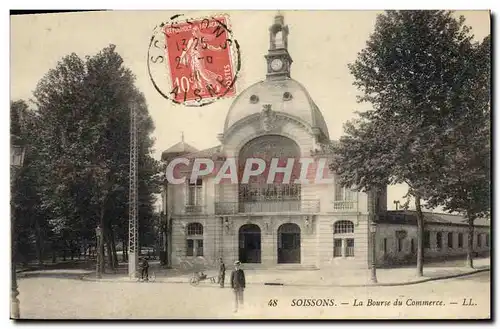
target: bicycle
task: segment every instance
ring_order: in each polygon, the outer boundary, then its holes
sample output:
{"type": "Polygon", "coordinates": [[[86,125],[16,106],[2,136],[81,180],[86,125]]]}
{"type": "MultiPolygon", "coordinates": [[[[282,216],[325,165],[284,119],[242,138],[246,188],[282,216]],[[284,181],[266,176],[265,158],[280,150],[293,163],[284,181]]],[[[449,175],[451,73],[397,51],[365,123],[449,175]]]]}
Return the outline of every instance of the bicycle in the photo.
{"type": "Polygon", "coordinates": [[[136,271],[136,281],[139,282],[155,282],[156,280],[156,275],[154,271],[153,271],[148,275],[148,279],[146,280],[142,279],[141,276],[142,272],[141,274],[142,269],[140,269],[136,271]]]}

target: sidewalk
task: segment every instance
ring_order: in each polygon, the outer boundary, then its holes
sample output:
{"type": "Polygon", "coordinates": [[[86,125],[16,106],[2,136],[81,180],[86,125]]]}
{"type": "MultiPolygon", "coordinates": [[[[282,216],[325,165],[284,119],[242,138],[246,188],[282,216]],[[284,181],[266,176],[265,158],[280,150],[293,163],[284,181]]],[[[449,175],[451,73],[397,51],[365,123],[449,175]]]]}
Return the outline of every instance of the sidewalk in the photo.
{"type": "MultiPolygon", "coordinates": [[[[242,267],[245,271],[247,284],[302,286],[330,286],[345,287],[368,286],[372,285],[381,286],[386,286],[405,285],[466,275],[490,270],[490,258],[474,259],[474,269],[458,266],[442,267],[438,267],[430,265],[424,268],[424,277],[416,277],[416,267],[384,269],[377,269],[377,275],[378,283],[374,284],[370,282],[370,273],[369,269],[347,269],[343,270],[335,269],[305,270],[296,271],[290,270],[246,270],[242,267]]],[[[155,272],[156,278],[156,282],[175,283],[189,283],[192,274],[176,275],[173,270],[162,270],[159,272],[155,272]]],[[[98,281],[131,281],[127,276],[121,275],[114,275],[108,274],[98,281]]],[[[82,280],[96,281],[95,274],[83,275],[82,280]]],[[[216,272],[208,271],[205,273],[209,276],[216,275],[216,272]]],[[[200,285],[211,284],[209,279],[200,283],[200,285]]],[[[226,271],[226,281],[228,281],[230,271],[226,271]]]]}

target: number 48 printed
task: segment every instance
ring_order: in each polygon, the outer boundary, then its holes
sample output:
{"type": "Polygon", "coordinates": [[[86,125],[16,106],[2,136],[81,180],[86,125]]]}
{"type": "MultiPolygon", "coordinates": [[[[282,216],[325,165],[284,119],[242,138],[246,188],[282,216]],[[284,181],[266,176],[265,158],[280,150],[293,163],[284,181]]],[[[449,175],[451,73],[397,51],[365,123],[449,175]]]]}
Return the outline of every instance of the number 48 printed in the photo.
{"type": "Polygon", "coordinates": [[[276,299],[270,299],[268,303],[268,306],[272,307],[276,307],[278,302],[278,300],[276,299]]]}

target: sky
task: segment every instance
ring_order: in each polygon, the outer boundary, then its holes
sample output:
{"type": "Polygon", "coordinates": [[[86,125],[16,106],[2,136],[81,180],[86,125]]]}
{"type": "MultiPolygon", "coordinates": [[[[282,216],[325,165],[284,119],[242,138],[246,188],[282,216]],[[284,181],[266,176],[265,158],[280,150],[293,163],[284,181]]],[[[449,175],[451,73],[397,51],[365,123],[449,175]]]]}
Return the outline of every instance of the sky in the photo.
{"type": "MultiPolygon", "coordinates": [[[[155,26],[178,12],[168,11],[113,11],[109,12],[96,12],[11,16],[11,100],[30,99],[38,82],[50,68],[54,68],[61,58],[73,52],[80,56],[93,55],[110,44],[116,44],[116,51],[124,58],[124,64],[136,75],[136,85],[144,94],[156,128],[152,136],[156,139],[154,155],[158,160],[162,151],[180,141],[182,132],[187,143],[199,149],[207,148],[218,145],[217,134],[222,132],[225,118],[234,97],[220,100],[207,106],[196,108],[174,104],[158,94],[149,80],[146,63],[148,44],[155,26]]],[[[366,41],[373,30],[378,11],[282,11],[290,31],[288,49],[293,61],[291,76],[305,86],[311,96],[322,112],[328,127],[331,139],[339,139],[343,132],[343,123],[356,117],[355,111],[363,111],[369,108],[369,104],[357,104],[356,99],[357,91],[346,65],[356,59],[357,53],[364,48],[366,41]]],[[[266,69],[265,55],[269,44],[268,28],[272,24],[275,11],[225,11],[229,16],[232,31],[241,48],[242,66],[236,87],[238,94],[253,83],[265,79],[266,69]]],[[[456,15],[464,15],[478,42],[490,33],[489,11],[457,11],[456,15]]],[[[408,188],[403,185],[388,187],[388,209],[394,209],[394,200],[401,200],[408,188]]],[[[223,11],[211,12],[207,11],[199,12],[180,12],[191,18],[211,16],[223,11]]]]}

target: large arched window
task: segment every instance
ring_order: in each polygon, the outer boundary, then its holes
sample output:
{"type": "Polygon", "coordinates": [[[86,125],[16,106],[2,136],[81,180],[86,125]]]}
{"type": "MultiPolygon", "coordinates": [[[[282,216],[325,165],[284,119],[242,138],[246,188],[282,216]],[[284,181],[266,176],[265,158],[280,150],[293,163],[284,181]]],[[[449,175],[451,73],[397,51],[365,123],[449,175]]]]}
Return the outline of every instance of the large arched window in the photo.
{"type": "Polygon", "coordinates": [[[186,243],[186,256],[203,256],[203,225],[199,223],[195,222],[196,223],[189,223],[186,228],[187,232],[186,243]]]}
{"type": "Polygon", "coordinates": [[[353,222],[349,221],[342,220],[334,223],[333,238],[333,257],[354,257],[354,226],[353,222]]]}
{"type": "MultiPolygon", "coordinates": [[[[265,169],[262,174],[255,176],[250,176],[248,182],[242,182],[239,187],[239,198],[240,204],[245,210],[242,212],[251,211],[270,211],[274,212],[285,211],[295,211],[299,210],[301,195],[300,184],[293,184],[300,176],[300,166],[297,164],[301,154],[299,146],[292,139],[278,135],[265,135],[251,140],[242,147],[239,153],[238,161],[239,171],[239,181],[241,182],[247,159],[252,158],[257,158],[265,161],[265,169]],[[269,170],[272,163],[279,168],[283,168],[293,164],[288,162],[294,160],[291,175],[286,175],[279,171],[273,176],[269,177],[269,170]],[[274,203],[269,206],[269,202],[274,203]],[[275,205],[278,201],[279,206],[275,205]]],[[[251,168],[256,170],[256,164],[251,168]]]]}

